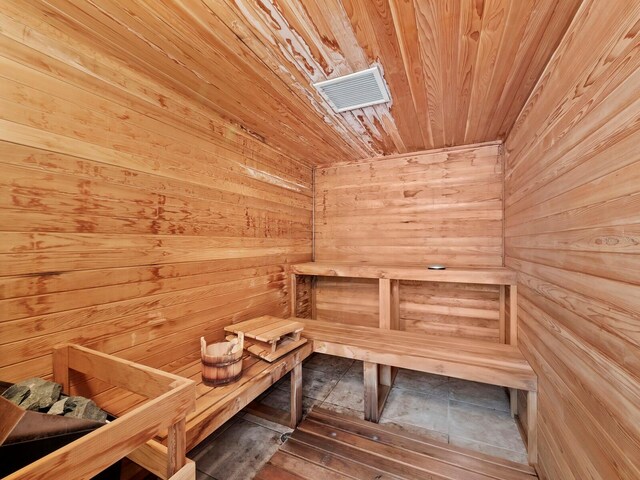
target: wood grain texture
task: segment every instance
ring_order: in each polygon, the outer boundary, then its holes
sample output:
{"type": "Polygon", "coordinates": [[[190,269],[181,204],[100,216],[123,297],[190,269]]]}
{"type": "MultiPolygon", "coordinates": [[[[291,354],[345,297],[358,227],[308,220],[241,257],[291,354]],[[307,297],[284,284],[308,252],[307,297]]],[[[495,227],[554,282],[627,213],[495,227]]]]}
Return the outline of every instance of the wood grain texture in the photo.
{"type": "MultiPolygon", "coordinates": [[[[204,334],[209,342],[222,338],[224,325],[265,314],[284,316],[288,313],[287,263],[311,260],[312,176],[308,157],[289,157],[222,116],[210,103],[188,88],[197,88],[180,70],[193,60],[182,51],[184,64],[159,71],[177,50],[160,53],[120,23],[124,16],[141,28],[152,8],[139,3],[141,18],[127,16],[124,2],[52,2],[28,3],[7,1],[0,14],[0,280],[0,378],[11,381],[35,375],[51,376],[51,349],[61,342],[74,342],[152,366],[164,365],[198,349],[198,338],[204,334]]],[[[89,396],[105,390],[103,382],[70,380],[89,396]]],[[[176,31],[146,32],[173,39],[183,25],[176,16],[176,31]]],[[[155,20],[166,11],[158,5],[155,20]]]]}
{"type": "Polygon", "coordinates": [[[539,468],[543,479],[640,479],[640,319],[640,282],[637,276],[640,239],[638,235],[640,186],[640,131],[640,38],[639,34],[640,6],[637,2],[610,2],[585,1],[530,97],[506,143],[506,265],[519,271],[519,344],[539,376],[538,419],[539,468]]]}
{"type": "Polygon", "coordinates": [[[380,329],[376,327],[350,326],[332,322],[299,319],[305,323],[305,336],[313,342],[313,351],[374,363],[486,383],[530,391],[535,391],[537,387],[536,375],[518,348],[511,345],[454,337],[445,337],[380,329]]]}
{"type": "MultiPolygon", "coordinates": [[[[499,145],[494,143],[397,156],[375,161],[340,165],[316,170],[315,225],[315,259],[319,264],[360,263],[364,266],[374,265],[417,266],[422,270],[429,263],[442,263],[451,268],[445,275],[454,275],[457,268],[501,267],[502,263],[502,213],[503,171],[499,145]]],[[[495,285],[471,285],[442,283],[400,282],[400,329],[499,341],[499,287],[495,285]]],[[[317,318],[376,327],[378,314],[378,282],[324,277],[318,280],[316,294],[317,318]]],[[[381,276],[373,271],[373,277],[381,276]]]]}
{"type": "MultiPolygon", "coordinates": [[[[3,34],[35,48],[48,36],[60,42],[46,51],[47,55],[112,85],[126,88],[133,95],[196,124],[195,130],[241,145],[256,141],[268,144],[276,157],[285,154],[318,165],[505,138],[581,0],[468,0],[460,1],[374,0],[197,0],[160,4],[152,1],[96,0],[45,0],[38,2],[7,1],[2,13],[3,34]],[[360,70],[375,64],[381,65],[393,102],[337,114],[311,84],[360,70]],[[24,25],[26,16],[38,23],[24,25]],[[152,86],[146,79],[157,79],[152,86]]],[[[94,129],[96,125],[48,120],[58,128],[94,129]]],[[[58,114],[76,118],[87,112],[73,112],[61,102],[49,102],[50,106],[62,107],[58,114]]],[[[167,114],[148,108],[143,114],[159,119],[167,114]]],[[[1,99],[3,110],[11,107],[1,99]]],[[[34,78],[25,85],[37,86],[34,78]]]]}
{"type": "Polygon", "coordinates": [[[452,480],[533,480],[538,478],[533,467],[512,462],[411,434],[389,425],[380,425],[314,407],[299,427],[257,474],[255,480],[293,480],[329,478],[339,480],[371,478],[405,480],[411,479],[452,480]]]}
{"type": "Polygon", "coordinates": [[[392,286],[391,280],[400,280],[442,283],[463,283],[497,285],[516,285],[517,279],[517,273],[513,270],[503,267],[479,267],[475,268],[465,267],[448,267],[444,269],[430,269],[420,266],[377,265],[351,263],[339,263],[309,262],[308,263],[294,264],[290,267],[295,274],[333,277],[375,278],[380,279],[381,292],[384,287],[384,293],[381,297],[389,298],[392,286]]]}
{"type": "MultiPolygon", "coordinates": [[[[136,408],[84,436],[52,452],[6,477],[7,480],[43,480],[54,477],[69,478],[92,478],[109,466],[153,441],[154,436],[179,424],[183,426],[185,417],[196,408],[196,383],[188,379],[76,345],[66,344],[56,347],[58,371],[67,370],[63,377],[68,377],[70,371],[89,372],[104,381],[121,387],[145,399],[136,408]]],[[[163,480],[194,479],[193,469],[181,470],[182,465],[187,465],[185,444],[174,444],[169,458],[166,451],[156,455],[139,458],[140,464],[157,473],[163,480]]],[[[100,401],[95,402],[102,407],[100,401]]]]}

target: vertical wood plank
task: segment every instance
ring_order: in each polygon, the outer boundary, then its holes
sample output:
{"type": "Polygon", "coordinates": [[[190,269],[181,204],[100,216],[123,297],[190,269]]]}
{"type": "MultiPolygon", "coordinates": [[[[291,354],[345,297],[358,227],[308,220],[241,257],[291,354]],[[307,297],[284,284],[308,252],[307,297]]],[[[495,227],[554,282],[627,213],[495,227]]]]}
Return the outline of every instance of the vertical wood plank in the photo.
{"type": "Polygon", "coordinates": [[[302,419],[303,411],[302,378],[302,363],[297,363],[291,371],[290,386],[290,427],[295,429],[302,419]]]}
{"type": "Polygon", "coordinates": [[[401,322],[400,321],[400,280],[391,280],[390,303],[390,321],[391,329],[398,330],[400,329],[401,322]]]}
{"type": "Polygon", "coordinates": [[[297,278],[295,273],[291,272],[290,275],[290,317],[296,317],[297,313],[297,278]]]}
{"type": "Polygon", "coordinates": [[[528,459],[529,463],[533,465],[537,464],[538,450],[538,446],[537,431],[538,433],[537,422],[538,409],[537,400],[537,392],[533,391],[529,391],[527,394],[527,441],[528,459]]]}
{"type": "Polygon", "coordinates": [[[379,407],[378,403],[379,397],[379,389],[378,364],[370,362],[363,362],[364,378],[364,419],[370,421],[377,423],[379,420],[379,407]]]}
{"type": "Polygon", "coordinates": [[[391,297],[391,280],[386,278],[379,278],[379,328],[386,329],[392,329],[391,297]]]}
{"type": "Polygon", "coordinates": [[[69,349],[68,345],[62,345],[54,348],[52,360],[53,364],[53,380],[62,385],[62,392],[70,396],[69,371],[69,349]]]}
{"type": "Polygon", "coordinates": [[[179,471],[186,463],[186,420],[185,418],[168,428],[167,447],[167,451],[168,455],[167,460],[167,477],[169,478],[179,471]]]}
{"type": "Polygon", "coordinates": [[[393,376],[393,370],[391,366],[385,365],[379,365],[378,367],[379,381],[380,385],[389,386],[391,386],[394,379],[393,376]]]}
{"type": "Polygon", "coordinates": [[[513,388],[509,388],[510,408],[510,412],[512,417],[514,417],[518,415],[518,390],[513,388]]]}
{"type": "MultiPolygon", "coordinates": [[[[384,329],[397,329],[399,320],[399,294],[398,280],[394,280],[383,278],[379,280],[379,328],[384,329]]],[[[397,374],[397,369],[387,365],[379,365],[379,381],[381,385],[386,386],[390,389],[397,374]]],[[[381,411],[384,407],[384,401],[386,401],[386,396],[384,396],[379,403],[378,407],[381,411]]]]}
{"type": "Polygon", "coordinates": [[[503,284],[499,288],[499,343],[506,343],[506,288],[503,284]]]}
{"type": "Polygon", "coordinates": [[[311,319],[317,319],[317,297],[316,299],[317,291],[317,287],[318,279],[316,276],[312,276],[310,282],[310,292],[311,314],[311,319]]]}
{"type": "Polygon", "coordinates": [[[509,288],[510,301],[509,306],[510,306],[509,325],[509,344],[514,345],[518,345],[518,289],[517,285],[510,285],[509,288]]]}
{"type": "MultiPolygon", "coordinates": [[[[517,285],[510,285],[507,287],[509,290],[509,320],[506,326],[505,342],[513,345],[517,345],[518,324],[517,315],[517,285]]],[[[518,415],[518,390],[511,388],[509,389],[510,407],[510,412],[513,419],[518,415]]],[[[505,301],[506,299],[506,291],[505,293],[505,301]]]]}

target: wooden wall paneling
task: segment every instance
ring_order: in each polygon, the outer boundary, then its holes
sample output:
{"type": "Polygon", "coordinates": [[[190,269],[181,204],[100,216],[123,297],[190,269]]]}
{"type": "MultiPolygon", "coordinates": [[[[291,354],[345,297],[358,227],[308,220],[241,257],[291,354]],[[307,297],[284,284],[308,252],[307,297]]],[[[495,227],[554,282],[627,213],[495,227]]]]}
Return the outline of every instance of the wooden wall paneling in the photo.
{"type": "Polygon", "coordinates": [[[640,279],[637,275],[638,239],[638,173],[640,169],[638,116],[640,81],[640,40],[637,27],[640,16],[640,4],[624,2],[608,4],[587,0],[582,5],[506,140],[505,225],[506,265],[519,271],[519,345],[539,375],[539,472],[550,479],[609,478],[631,479],[640,477],[640,403],[638,314],[640,279]]]}
{"type": "Polygon", "coordinates": [[[378,282],[373,280],[338,278],[318,278],[316,293],[317,319],[332,319],[344,323],[354,323],[360,325],[375,327],[379,326],[378,282]]]}
{"type": "Polygon", "coordinates": [[[194,235],[211,233],[264,232],[274,229],[289,231],[294,235],[300,225],[294,217],[304,212],[303,208],[241,195],[236,193],[185,182],[167,181],[157,176],[106,165],[41,150],[0,142],[0,151],[6,170],[15,173],[10,182],[4,178],[3,199],[6,209],[1,213],[19,224],[8,222],[2,224],[34,231],[61,231],[66,224],[74,224],[79,232],[112,232],[116,227],[124,226],[141,233],[181,233],[194,235]],[[64,217],[56,221],[46,222],[48,218],[55,219],[47,205],[56,199],[55,208],[76,214],[75,223],[64,217]],[[37,201],[41,209],[32,215],[40,221],[27,222],[15,213],[31,207],[37,201]],[[57,183],[66,190],[62,196],[51,186],[50,178],[54,172],[57,183]],[[224,223],[233,216],[238,220],[231,231],[224,223]],[[200,221],[196,228],[189,222],[196,215],[200,221]],[[144,182],[150,191],[141,190],[137,182],[144,182]],[[145,209],[148,219],[140,218],[145,209]],[[220,213],[221,208],[228,212],[224,217],[220,213]],[[244,198],[244,207],[239,203],[244,198]],[[125,202],[127,196],[132,200],[125,202]]]}
{"type": "MultiPolygon", "coordinates": [[[[129,154],[132,160],[140,163],[139,169],[148,172],[157,170],[158,166],[148,163],[141,154],[139,144],[133,140],[146,136],[151,143],[149,153],[155,153],[163,162],[168,174],[183,175],[178,168],[177,162],[164,152],[174,150],[176,145],[171,143],[175,138],[162,137],[151,130],[140,129],[135,132],[137,136],[132,139],[131,129],[112,127],[112,123],[102,115],[94,114],[79,116],[80,104],[71,117],[66,117],[64,109],[47,108],[46,102],[51,102],[51,96],[31,90],[24,86],[20,86],[19,98],[25,96],[31,98],[29,102],[12,103],[4,110],[7,115],[10,111],[17,125],[7,127],[6,135],[17,134],[21,132],[29,132],[45,123],[50,125],[51,138],[67,137],[73,125],[77,125],[75,130],[84,136],[88,142],[103,148],[106,141],[101,128],[110,128],[114,132],[111,138],[121,138],[123,143],[118,146],[124,155],[129,154]],[[55,114],[67,121],[62,125],[53,121],[55,114]],[[34,104],[36,98],[43,98],[42,104],[34,104]],[[38,110],[36,111],[26,108],[31,103],[38,110]],[[121,137],[116,136],[116,132],[123,133],[121,137]],[[82,127],[88,123],[92,126],[82,127]]],[[[195,161],[191,162],[195,171],[200,170],[202,174],[225,185],[224,180],[235,180],[240,185],[246,188],[247,193],[251,193],[252,189],[267,190],[260,185],[249,186],[243,176],[255,172],[256,177],[260,175],[261,171],[250,166],[244,168],[225,159],[221,151],[212,153],[196,143],[200,148],[192,148],[190,152],[183,149],[181,153],[191,153],[195,161]],[[205,167],[197,162],[213,157],[222,157],[219,167],[205,167]],[[230,165],[235,166],[234,170],[229,170],[230,165]]],[[[292,196],[305,190],[306,186],[298,185],[278,176],[262,173],[264,182],[277,183],[292,191],[292,196]]],[[[269,195],[265,191],[262,196],[269,195]]],[[[183,160],[182,168],[186,167],[183,160]]]]}
{"type": "MultiPolygon", "coordinates": [[[[20,333],[22,339],[2,345],[6,364],[18,364],[15,368],[19,368],[18,359],[28,359],[45,355],[53,345],[61,341],[78,341],[112,353],[131,346],[131,335],[140,342],[153,340],[165,335],[173,334],[177,338],[182,338],[183,331],[175,332],[178,324],[185,332],[192,326],[197,324],[203,331],[207,326],[207,318],[216,318],[216,311],[220,316],[229,314],[224,305],[231,304],[236,308],[241,307],[243,299],[236,293],[243,286],[245,291],[244,304],[248,307],[256,303],[262,303],[274,295],[270,290],[284,287],[283,282],[274,284],[268,279],[259,281],[229,282],[229,287],[223,287],[228,291],[219,293],[213,289],[199,288],[179,294],[145,297],[146,302],[137,302],[142,313],[131,314],[112,319],[102,314],[109,319],[98,323],[76,321],[81,326],[68,328],[59,328],[50,334],[35,337],[20,333]],[[208,301],[196,300],[204,295],[209,296],[208,301]],[[176,297],[174,306],[172,297],[176,297]]],[[[41,317],[35,317],[36,321],[62,320],[70,317],[74,318],[92,312],[88,309],[67,312],[41,317]]],[[[26,328],[27,332],[34,329],[27,328],[30,317],[22,321],[5,323],[2,327],[13,330],[26,328]]],[[[112,315],[118,311],[114,306],[118,303],[89,308],[105,310],[112,315]]],[[[132,302],[125,302],[120,309],[130,307],[132,302]]]]}
{"type": "MultiPolygon", "coordinates": [[[[8,37],[2,37],[3,53],[18,56],[20,63],[42,69],[51,81],[55,78],[61,78],[69,85],[68,79],[73,79],[72,84],[82,86],[88,91],[97,90],[103,98],[117,98],[122,106],[136,106],[134,110],[147,116],[161,120],[172,118],[177,121],[171,123],[174,128],[185,130],[192,134],[200,133],[212,144],[224,145],[233,144],[240,150],[259,149],[266,156],[277,158],[284,156],[245,132],[239,127],[225,121],[197,103],[190,103],[181,98],[173,91],[161,85],[146,81],[144,76],[135,73],[117,61],[113,51],[96,57],[96,48],[110,43],[88,43],[80,38],[76,39],[66,34],[76,34],[68,28],[63,32],[50,26],[46,21],[36,23],[32,21],[41,15],[40,10],[32,17],[24,14],[29,5],[24,9],[13,9],[12,13],[16,19],[4,16],[3,28],[8,37]],[[50,48],[47,68],[43,69],[34,59],[37,55],[38,40],[42,43],[42,35],[61,39],[56,49],[50,48]],[[65,60],[69,58],[77,58],[77,49],[85,56],[89,56],[90,60],[86,62],[98,76],[106,79],[108,83],[102,82],[70,66],[65,60]],[[123,97],[122,92],[116,86],[125,85],[130,94],[123,97]],[[31,37],[22,37],[23,28],[31,33],[31,37]],[[34,30],[35,25],[46,30],[41,34],[34,30]],[[29,49],[27,45],[34,45],[35,50],[29,49]],[[53,58],[59,58],[61,62],[54,62],[53,58]],[[128,69],[128,77],[122,74],[128,69]],[[14,38],[16,42],[11,42],[9,37],[14,38]],[[143,98],[147,102],[139,102],[143,98]],[[190,125],[185,128],[185,122],[190,125]]],[[[49,15],[45,20],[52,21],[58,15],[49,15]]],[[[119,107],[118,103],[110,104],[112,108],[119,107]]],[[[30,82],[34,81],[35,77],[29,75],[30,82]]],[[[124,111],[124,115],[128,116],[129,112],[124,111]]],[[[7,9],[11,6],[6,4],[7,9]]]]}
{"type": "MultiPolygon", "coordinates": [[[[315,229],[315,260],[319,262],[407,265],[442,263],[451,266],[502,266],[502,163],[498,143],[419,153],[366,162],[356,162],[316,170],[315,229]]],[[[410,282],[400,282],[400,329],[447,335],[457,335],[498,341],[499,328],[499,290],[497,286],[459,285],[410,282]]],[[[378,285],[367,281],[323,278],[319,280],[317,292],[318,319],[328,319],[371,326],[377,324],[378,308],[378,285]]]]}
{"type": "Polygon", "coordinates": [[[446,284],[415,282],[402,282],[400,287],[401,295],[400,311],[401,325],[400,329],[410,331],[426,331],[430,333],[448,336],[466,336],[473,338],[494,341],[499,340],[499,287],[487,285],[446,284]]]}
{"type": "Polygon", "coordinates": [[[175,90],[185,95],[194,95],[204,104],[219,111],[221,115],[252,131],[262,130],[261,137],[270,138],[280,132],[280,144],[291,146],[293,137],[315,145],[328,153],[333,150],[329,145],[333,144],[337,151],[346,149],[327,133],[328,129],[317,115],[301,116],[300,109],[307,107],[306,103],[293,101],[291,91],[280,82],[269,82],[265,79],[274,74],[260,62],[236,62],[235,58],[247,58],[250,54],[237,37],[228,35],[228,29],[218,21],[214,11],[220,9],[220,4],[213,11],[207,10],[204,16],[212,25],[197,21],[199,16],[178,5],[166,6],[141,3],[131,5],[127,3],[105,2],[98,6],[79,2],[74,7],[68,4],[52,4],[59,14],[67,15],[83,27],[89,24],[94,32],[100,32],[103,40],[109,43],[109,55],[120,49],[122,56],[134,56],[137,64],[151,68],[152,74],[161,78],[175,90]],[[261,99],[253,104],[253,114],[242,119],[238,117],[237,105],[248,102],[251,97],[261,99]],[[223,90],[219,87],[234,77],[234,86],[223,90]],[[291,126],[297,123],[301,126],[295,132],[291,126]],[[268,123],[272,125],[265,128],[258,127],[268,123]],[[315,123],[315,129],[305,126],[315,123]],[[171,58],[178,58],[180,62],[173,62],[171,58]],[[208,62],[202,62],[203,53],[208,62]]]}
{"type": "MultiPolygon", "coordinates": [[[[160,368],[197,350],[197,339],[204,334],[210,341],[223,336],[223,325],[263,314],[286,315],[288,307],[287,263],[311,260],[312,182],[309,158],[293,159],[220,117],[219,112],[180,91],[140,65],[128,64],[122,48],[116,49],[117,30],[99,29],[99,35],[114,34],[108,42],[92,43],[95,38],[74,23],[72,3],[56,3],[56,9],[32,4],[23,7],[11,2],[1,15],[0,94],[0,161],[4,174],[0,182],[0,258],[0,377],[9,381],[31,376],[51,376],[51,347],[68,340],[160,368]]],[[[106,386],[88,378],[77,385],[86,394],[100,393],[106,386]]],[[[142,44],[135,42],[134,52],[141,52],[142,44]]]]}

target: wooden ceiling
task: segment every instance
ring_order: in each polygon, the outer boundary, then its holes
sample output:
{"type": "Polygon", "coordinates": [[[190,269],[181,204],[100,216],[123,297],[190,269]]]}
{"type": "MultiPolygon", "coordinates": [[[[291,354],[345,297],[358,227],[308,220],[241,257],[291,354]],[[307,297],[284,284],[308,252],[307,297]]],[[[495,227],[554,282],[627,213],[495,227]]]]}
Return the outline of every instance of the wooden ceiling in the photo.
{"type": "Polygon", "coordinates": [[[180,94],[197,98],[205,107],[283,151],[315,165],[505,138],[582,0],[166,0],[45,0],[41,7],[49,22],[59,22],[93,39],[97,49],[137,67],[141,74],[156,77],[180,94]],[[369,67],[372,63],[381,65],[392,96],[392,104],[374,106],[336,115],[310,84],[369,67]]]}

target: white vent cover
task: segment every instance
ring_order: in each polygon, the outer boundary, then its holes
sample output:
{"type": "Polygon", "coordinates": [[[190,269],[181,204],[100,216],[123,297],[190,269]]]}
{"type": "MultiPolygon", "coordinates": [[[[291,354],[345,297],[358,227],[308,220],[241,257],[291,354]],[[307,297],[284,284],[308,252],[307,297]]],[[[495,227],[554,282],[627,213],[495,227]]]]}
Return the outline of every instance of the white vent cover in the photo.
{"type": "Polygon", "coordinates": [[[341,112],[387,102],[390,101],[390,96],[378,66],[374,67],[358,72],[329,80],[316,83],[314,85],[318,90],[330,103],[337,112],[341,112]]]}

